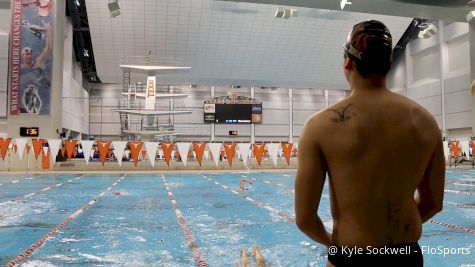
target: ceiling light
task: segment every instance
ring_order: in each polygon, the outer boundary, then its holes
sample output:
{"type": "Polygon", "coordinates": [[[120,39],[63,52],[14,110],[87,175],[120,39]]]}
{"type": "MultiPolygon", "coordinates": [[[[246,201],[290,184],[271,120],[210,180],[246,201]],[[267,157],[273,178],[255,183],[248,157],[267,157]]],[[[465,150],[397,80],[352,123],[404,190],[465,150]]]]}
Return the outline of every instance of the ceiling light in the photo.
{"type": "Polygon", "coordinates": [[[434,24],[430,23],[426,25],[425,25],[424,29],[419,32],[418,37],[422,39],[427,39],[431,37],[436,34],[437,34],[438,30],[436,26],[434,24]]]}
{"type": "Polygon", "coordinates": [[[108,6],[110,13],[111,17],[114,18],[121,14],[120,7],[118,3],[118,0],[109,0],[108,6]]]}
{"type": "Polygon", "coordinates": [[[475,10],[473,10],[469,12],[466,16],[466,20],[469,24],[470,23],[474,20],[475,16],[475,10]]]}
{"type": "Polygon", "coordinates": [[[75,2],[77,6],[80,6],[80,4],[78,0],[75,1],[75,2]]]}
{"type": "Polygon", "coordinates": [[[275,13],[275,17],[278,18],[288,19],[291,17],[297,17],[298,15],[298,10],[294,9],[290,9],[278,8],[277,9],[275,13]]]}
{"type": "Polygon", "coordinates": [[[340,3],[341,10],[343,10],[346,5],[351,5],[352,3],[353,2],[348,2],[348,0],[341,0],[340,3]]]}

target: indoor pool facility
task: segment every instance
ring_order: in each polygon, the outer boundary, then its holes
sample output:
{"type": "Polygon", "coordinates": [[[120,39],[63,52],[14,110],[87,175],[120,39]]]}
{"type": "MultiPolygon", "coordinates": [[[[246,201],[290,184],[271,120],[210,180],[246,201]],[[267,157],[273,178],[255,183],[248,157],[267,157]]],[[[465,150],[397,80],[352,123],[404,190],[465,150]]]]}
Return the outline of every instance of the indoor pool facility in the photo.
{"type": "MultiPolygon", "coordinates": [[[[1,174],[0,183],[0,265],[7,266],[18,264],[22,266],[234,266],[241,259],[241,249],[247,250],[251,266],[255,266],[253,248],[256,244],[265,262],[265,266],[325,266],[327,253],[324,247],[311,240],[301,233],[295,225],[294,198],[295,171],[283,172],[254,172],[123,174],[77,174],[15,175],[1,174]]],[[[449,169],[447,173],[444,210],[423,226],[423,235],[419,243],[423,251],[425,266],[473,266],[475,259],[475,170],[449,169]]],[[[331,230],[332,224],[329,208],[328,184],[324,189],[319,213],[327,228],[331,230]]]]}

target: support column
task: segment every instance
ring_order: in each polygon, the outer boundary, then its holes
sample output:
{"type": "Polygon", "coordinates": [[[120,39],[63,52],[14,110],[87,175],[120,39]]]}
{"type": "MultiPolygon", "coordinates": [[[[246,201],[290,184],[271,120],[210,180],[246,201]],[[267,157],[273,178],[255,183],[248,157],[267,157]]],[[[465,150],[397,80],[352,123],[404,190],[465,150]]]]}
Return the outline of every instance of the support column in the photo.
{"type": "Polygon", "coordinates": [[[293,143],[293,89],[291,88],[289,88],[289,141],[287,142],[292,143],[293,143]]]}
{"type": "Polygon", "coordinates": [[[325,89],[324,92],[325,104],[325,108],[328,108],[329,106],[329,100],[328,89],[325,89]]]}
{"type": "MultiPolygon", "coordinates": [[[[472,21],[469,25],[469,34],[470,54],[470,58],[471,76],[471,81],[475,81],[475,21],[472,21]]],[[[475,92],[472,92],[472,136],[475,136],[475,92]]]]}
{"type": "MultiPolygon", "coordinates": [[[[255,124],[253,123],[251,123],[251,143],[254,144],[255,142],[255,124]]],[[[251,87],[251,98],[254,99],[255,97],[255,87],[251,87]]]]}
{"type": "MultiPolygon", "coordinates": [[[[210,137],[211,135],[210,141],[213,142],[215,141],[215,123],[211,123],[210,126],[210,137]]],[[[211,98],[214,98],[215,96],[215,87],[213,86],[211,86],[211,98]]]]}
{"type": "Polygon", "coordinates": [[[440,75],[441,97],[441,106],[442,128],[442,137],[445,138],[446,136],[446,127],[445,96],[445,78],[448,71],[447,69],[448,63],[448,51],[447,47],[445,43],[445,38],[444,29],[445,25],[443,21],[439,21],[438,30],[439,43],[440,67],[440,75]]]}

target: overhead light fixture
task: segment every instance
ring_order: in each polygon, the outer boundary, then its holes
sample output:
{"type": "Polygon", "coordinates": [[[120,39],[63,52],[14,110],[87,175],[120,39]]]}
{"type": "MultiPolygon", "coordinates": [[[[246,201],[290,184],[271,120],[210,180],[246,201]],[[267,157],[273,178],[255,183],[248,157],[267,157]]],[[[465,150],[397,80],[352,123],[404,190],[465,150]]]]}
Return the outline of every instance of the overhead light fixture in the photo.
{"type": "Polygon", "coordinates": [[[114,18],[120,15],[121,14],[120,7],[118,3],[119,0],[109,0],[108,6],[110,13],[111,17],[114,18]]]}
{"type": "Polygon", "coordinates": [[[277,9],[275,13],[275,17],[278,18],[288,19],[291,17],[297,17],[298,15],[298,10],[294,9],[277,8],[277,9]]]}
{"type": "Polygon", "coordinates": [[[470,22],[474,21],[475,15],[475,10],[473,10],[469,12],[466,16],[466,20],[468,23],[472,23],[470,22]]]}
{"type": "Polygon", "coordinates": [[[438,30],[436,26],[434,24],[430,23],[424,28],[424,29],[419,32],[418,37],[422,39],[427,39],[431,37],[436,34],[437,34],[438,30]]]}
{"type": "Polygon", "coordinates": [[[341,0],[340,3],[340,7],[342,11],[344,9],[346,5],[351,5],[352,3],[353,2],[348,2],[348,0],[341,0]]]}

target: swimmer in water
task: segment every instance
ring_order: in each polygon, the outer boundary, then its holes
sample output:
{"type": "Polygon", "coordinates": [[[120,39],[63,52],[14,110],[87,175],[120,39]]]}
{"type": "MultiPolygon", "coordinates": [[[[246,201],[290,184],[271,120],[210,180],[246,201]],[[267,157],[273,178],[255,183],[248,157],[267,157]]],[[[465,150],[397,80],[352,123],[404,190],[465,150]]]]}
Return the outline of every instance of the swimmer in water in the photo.
{"type": "Polygon", "coordinates": [[[249,183],[247,184],[253,185],[253,182],[247,179],[243,178],[241,178],[240,181],[240,190],[243,191],[247,190],[249,189],[245,187],[244,184],[245,183],[249,183]]]}

